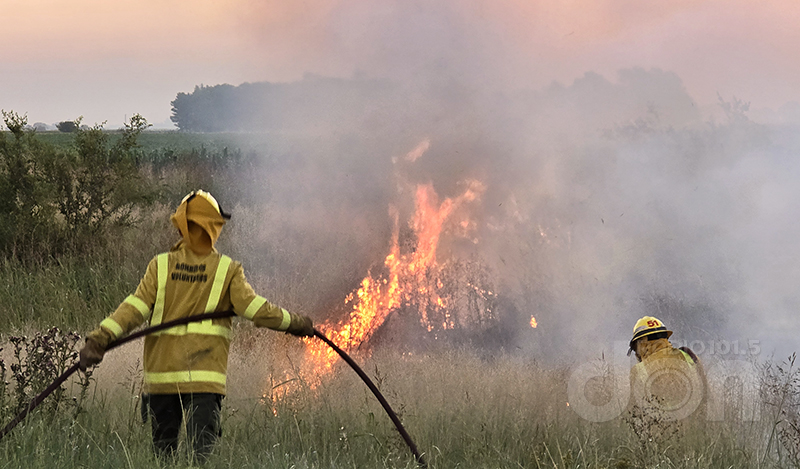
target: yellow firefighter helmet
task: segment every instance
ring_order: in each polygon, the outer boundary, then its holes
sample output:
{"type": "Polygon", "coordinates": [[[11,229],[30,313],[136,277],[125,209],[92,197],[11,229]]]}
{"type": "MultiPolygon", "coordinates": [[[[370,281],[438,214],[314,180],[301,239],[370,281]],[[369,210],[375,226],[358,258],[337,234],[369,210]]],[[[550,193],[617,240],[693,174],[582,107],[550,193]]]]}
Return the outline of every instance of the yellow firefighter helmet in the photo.
{"type": "Polygon", "coordinates": [[[672,334],[672,331],[668,330],[664,324],[658,319],[654,317],[646,316],[639,319],[636,323],[633,330],[633,335],[629,345],[632,351],[634,347],[634,343],[639,339],[653,334],[664,333],[668,339],[672,334]]]}
{"type": "Polygon", "coordinates": [[[201,190],[197,190],[191,192],[185,196],[181,202],[181,204],[186,203],[193,198],[197,196],[201,197],[208,201],[217,212],[226,220],[231,218],[229,215],[223,212],[219,204],[213,195],[208,192],[201,190]]]}

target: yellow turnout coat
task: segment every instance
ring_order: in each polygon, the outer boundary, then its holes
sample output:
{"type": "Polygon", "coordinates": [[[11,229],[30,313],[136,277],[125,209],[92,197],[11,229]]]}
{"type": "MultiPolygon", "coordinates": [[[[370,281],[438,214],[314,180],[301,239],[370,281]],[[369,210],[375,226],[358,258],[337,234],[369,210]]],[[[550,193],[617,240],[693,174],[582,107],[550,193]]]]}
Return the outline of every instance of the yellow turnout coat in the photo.
{"type": "MultiPolygon", "coordinates": [[[[150,262],[135,292],[124,300],[89,336],[105,349],[110,342],[127,334],[145,322],[155,325],[175,319],[211,312],[231,310],[239,316],[253,321],[256,326],[285,331],[297,326],[301,319],[256,293],[246,279],[241,264],[213,248],[224,221],[215,200],[202,197],[193,197],[183,202],[171,219],[184,237],[170,251],[155,256],[150,262]]],[[[147,336],[144,345],[144,392],[154,394],[189,393],[214,393],[225,394],[227,362],[231,336],[231,317],[191,323],[169,329],[147,336]]]]}

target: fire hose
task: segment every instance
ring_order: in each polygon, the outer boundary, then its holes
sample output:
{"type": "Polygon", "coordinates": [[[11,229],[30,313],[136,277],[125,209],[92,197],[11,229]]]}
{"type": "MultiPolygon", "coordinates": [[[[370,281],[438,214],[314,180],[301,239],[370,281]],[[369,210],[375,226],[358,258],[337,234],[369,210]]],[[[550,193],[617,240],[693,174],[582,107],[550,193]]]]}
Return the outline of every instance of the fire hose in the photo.
{"type": "Polygon", "coordinates": [[[314,336],[322,340],[336,352],[361,378],[376,397],[384,409],[387,413],[407,445],[408,445],[419,465],[423,467],[428,467],[426,463],[413,441],[403,426],[395,412],[391,408],[386,400],[377,387],[361,368],[354,362],[350,356],[326,337],[318,330],[314,328],[314,336]]]}
{"type": "MultiPolygon", "coordinates": [[[[392,421],[405,442],[409,447],[419,465],[427,468],[427,464],[397,416],[379,390],[368,376],[352,359],[349,355],[326,337],[318,330],[314,328],[314,336],[320,339],[333,349],[358,375],[365,383],[378,400],[392,421]]],[[[194,316],[177,319],[146,328],[114,341],[106,347],[106,351],[116,348],[128,342],[150,334],[176,326],[204,320],[231,317],[236,314],[231,311],[206,313],[194,316]]],[[[0,432],[0,440],[14,428],[33,410],[44,401],[47,396],[57,389],[73,374],[79,369],[79,362],[75,362],[43,391],[39,394],[7,425],[0,432]]]]}

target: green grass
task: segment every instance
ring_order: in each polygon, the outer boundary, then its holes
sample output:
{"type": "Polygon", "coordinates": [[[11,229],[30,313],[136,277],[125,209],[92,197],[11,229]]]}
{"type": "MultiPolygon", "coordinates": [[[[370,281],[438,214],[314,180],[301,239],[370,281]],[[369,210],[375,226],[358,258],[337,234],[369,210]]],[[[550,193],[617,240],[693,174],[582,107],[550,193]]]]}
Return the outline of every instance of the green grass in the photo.
{"type": "Polygon", "coordinates": [[[89,331],[114,310],[122,300],[134,291],[152,256],[168,248],[175,241],[173,231],[168,223],[168,208],[156,204],[140,221],[135,228],[123,232],[115,239],[95,251],[82,254],[68,254],[47,262],[30,262],[13,259],[0,259],[0,301],[3,305],[3,320],[0,324],[0,341],[9,334],[22,330],[41,330],[56,326],[64,330],[89,331]],[[134,256],[131,252],[140,253],[134,256]]]}
{"type": "MultiPolygon", "coordinates": [[[[175,130],[148,130],[140,134],[137,140],[140,150],[146,153],[168,150],[179,152],[185,152],[205,148],[209,151],[227,149],[241,149],[246,152],[273,146],[283,142],[292,140],[291,135],[271,133],[235,133],[231,132],[207,133],[182,132],[175,130]]],[[[45,132],[36,132],[37,138],[46,143],[61,147],[69,147],[74,142],[74,134],[55,131],[47,131],[45,132]]],[[[122,133],[115,129],[108,129],[107,133],[112,143],[117,140],[122,133]]],[[[285,150],[285,143],[280,146],[285,150]]]]}
{"type": "MultiPolygon", "coordinates": [[[[177,150],[189,150],[203,146],[215,146],[219,145],[226,146],[233,145],[233,134],[217,134],[187,133],[175,131],[145,131],[137,138],[137,142],[143,150],[153,150],[165,148],[171,148],[177,150]]],[[[74,142],[74,134],[55,131],[36,132],[37,138],[44,142],[62,147],[69,147],[74,142]]],[[[108,129],[107,133],[113,142],[122,134],[118,130],[108,129]]]]}
{"type": "Polygon", "coordinates": [[[64,258],[56,265],[30,266],[24,270],[14,261],[0,261],[0,300],[4,305],[4,319],[2,329],[5,333],[25,329],[42,329],[52,325],[71,330],[88,330],[112,311],[137,283],[139,275],[131,269],[100,262],[94,262],[71,258],[64,258]]]}

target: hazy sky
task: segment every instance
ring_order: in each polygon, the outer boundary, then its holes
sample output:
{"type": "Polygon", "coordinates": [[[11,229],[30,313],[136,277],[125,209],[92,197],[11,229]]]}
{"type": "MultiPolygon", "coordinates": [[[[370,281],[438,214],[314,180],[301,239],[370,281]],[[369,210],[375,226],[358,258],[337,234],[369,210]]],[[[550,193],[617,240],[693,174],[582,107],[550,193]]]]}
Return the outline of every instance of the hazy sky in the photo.
{"type": "Polygon", "coordinates": [[[614,80],[617,70],[630,67],[659,68],[677,73],[699,104],[716,102],[718,92],[729,100],[733,95],[758,107],[777,108],[790,101],[800,101],[800,3],[796,0],[411,0],[214,0],[142,0],[124,3],[95,0],[0,0],[0,108],[28,114],[29,122],[51,123],[83,116],[86,124],[108,121],[108,126],[118,126],[126,117],[138,112],[156,124],[168,122],[171,102],[178,92],[190,92],[195,85],[268,81],[293,81],[308,73],[347,77],[359,72],[373,77],[411,77],[421,73],[449,72],[480,86],[539,89],[555,80],[567,84],[591,70],[614,80]]]}

